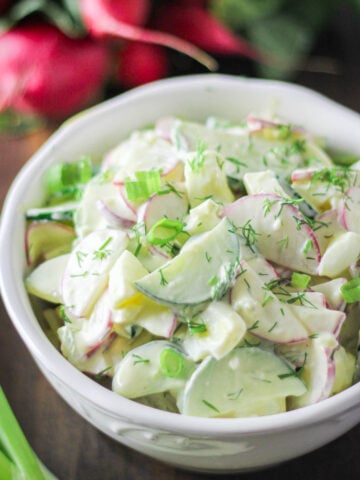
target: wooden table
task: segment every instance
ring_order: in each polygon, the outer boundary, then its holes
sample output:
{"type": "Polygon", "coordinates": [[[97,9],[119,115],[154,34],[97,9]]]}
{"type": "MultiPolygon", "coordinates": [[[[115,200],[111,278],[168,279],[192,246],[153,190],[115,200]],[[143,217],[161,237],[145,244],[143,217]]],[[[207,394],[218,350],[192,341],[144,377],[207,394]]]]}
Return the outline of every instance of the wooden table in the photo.
{"type": "MultiPolygon", "coordinates": [[[[44,463],[62,480],[109,480],[113,479],[132,480],[192,480],[208,477],[181,471],[159,463],[117,444],[96,430],[76,414],[55,392],[40,373],[13,327],[2,305],[0,311],[0,381],[31,444],[44,463]]],[[[266,471],[231,477],[252,480],[338,480],[360,480],[360,424],[342,437],[315,452],[266,471]]],[[[360,62],[344,55],[336,66],[337,74],[305,72],[296,78],[297,83],[309,86],[360,112],[360,62]]],[[[13,177],[43,137],[41,131],[39,135],[20,138],[0,137],[0,202],[4,197],[5,193],[13,177]]],[[[213,479],[224,479],[229,477],[218,475],[213,479]]],[[[356,58],[359,50],[357,43],[356,58]]]]}

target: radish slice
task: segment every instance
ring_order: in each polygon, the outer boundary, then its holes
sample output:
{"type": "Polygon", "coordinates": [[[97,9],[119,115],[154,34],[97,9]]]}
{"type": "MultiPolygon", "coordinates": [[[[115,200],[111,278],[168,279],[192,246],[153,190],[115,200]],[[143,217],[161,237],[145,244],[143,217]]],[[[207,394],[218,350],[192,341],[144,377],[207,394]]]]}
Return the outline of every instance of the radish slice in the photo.
{"type": "Polygon", "coordinates": [[[136,218],[133,213],[128,207],[120,196],[116,198],[110,198],[103,200],[99,200],[96,202],[96,206],[103,216],[109,225],[115,227],[128,229],[133,227],[136,222],[136,218]]]}
{"type": "Polygon", "coordinates": [[[309,306],[293,305],[289,305],[290,310],[297,316],[300,321],[305,327],[309,333],[309,335],[316,335],[323,332],[332,334],[337,337],[344,322],[346,317],[344,313],[336,310],[332,310],[324,308],[310,308],[309,306]]]}
{"type": "Polygon", "coordinates": [[[318,337],[313,339],[309,345],[304,365],[302,371],[301,377],[304,381],[308,389],[306,393],[298,397],[294,397],[290,398],[290,408],[293,409],[316,403],[326,398],[328,398],[332,390],[335,378],[335,364],[332,357],[335,349],[337,348],[338,344],[334,336],[330,334],[320,334],[318,337]]]}
{"type": "Polygon", "coordinates": [[[315,234],[318,241],[319,246],[322,256],[331,242],[338,236],[342,233],[344,233],[344,229],[339,218],[339,212],[333,208],[332,210],[328,210],[321,214],[316,216],[315,221],[316,227],[315,234]]]}
{"type": "Polygon", "coordinates": [[[297,208],[279,196],[272,194],[257,194],[243,197],[224,208],[222,215],[227,217],[232,221],[237,232],[244,237],[247,243],[252,245],[260,251],[265,258],[296,271],[312,274],[316,274],[321,257],[318,243],[315,234],[297,208]]]}
{"type": "Polygon", "coordinates": [[[168,193],[163,195],[156,194],[151,197],[149,201],[144,204],[139,211],[138,220],[140,222],[144,222],[147,231],[160,220],[165,217],[171,220],[177,220],[182,221],[187,212],[189,207],[187,199],[184,192],[180,191],[177,193],[170,191],[168,193]]]}
{"type": "Polygon", "coordinates": [[[337,278],[332,280],[315,285],[310,288],[317,292],[321,292],[325,296],[327,304],[333,309],[342,311],[345,307],[346,303],[343,299],[341,291],[341,287],[347,282],[347,278],[337,278]]]}
{"type": "Polygon", "coordinates": [[[353,186],[347,190],[339,209],[339,219],[340,223],[346,230],[354,232],[360,234],[360,219],[359,215],[360,209],[360,186],[353,186]]]}
{"type": "Polygon", "coordinates": [[[128,242],[128,236],[122,231],[109,229],[94,231],[77,244],[76,248],[72,251],[64,273],[62,284],[62,295],[64,303],[73,314],[77,316],[89,316],[95,304],[105,290],[108,282],[109,273],[116,260],[126,247],[128,242]]]}
{"type": "Polygon", "coordinates": [[[334,278],[340,275],[348,269],[353,264],[355,264],[360,254],[360,235],[353,232],[345,232],[337,237],[330,243],[323,256],[319,265],[318,271],[319,275],[328,276],[326,277],[334,278]]]}

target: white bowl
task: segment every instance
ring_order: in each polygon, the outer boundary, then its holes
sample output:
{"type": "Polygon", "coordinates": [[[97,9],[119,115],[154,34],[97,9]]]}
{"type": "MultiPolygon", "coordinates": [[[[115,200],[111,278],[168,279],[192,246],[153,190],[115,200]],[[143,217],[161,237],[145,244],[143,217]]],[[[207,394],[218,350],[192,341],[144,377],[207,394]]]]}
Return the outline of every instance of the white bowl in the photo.
{"type": "Polygon", "coordinates": [[[183,468],[206,472],[235,472],[265,467],[299,456],[319,447],[341,435],[360,421],[360,384],[317,404],[294,411],[265,417],[238,419],[212,419],[187,417],[150,408],[121,397],[99,385],[72,366],[52,345],[43,333],[31,308],[23,283],[25,266],[24,243],[24,212],[27,207],[38,205],[42,198],[42,179],[44,173],[53,162],[75,159],[86,153],[101,155],[136,128],[149,124],[160,116],[175,114],[199,120],[211,115],[234,119],[244,118],[249,112],[259,112],[272,108],[291,122],[307,127],[311,132],[327,138],[331,146],[360,154],[360,116],[324,97],[305,88],[280,82],[257,80],[209,74],[164,80],[129,92],[89,110],[65,123],[28,162],[15,180],[6,200],[2,216],[0,249],[2,258],[0,269],[2,294],[12,321],[36,362],[48,380],[69,405],[96,427],[116,440],[155,458],[183,468]]]}

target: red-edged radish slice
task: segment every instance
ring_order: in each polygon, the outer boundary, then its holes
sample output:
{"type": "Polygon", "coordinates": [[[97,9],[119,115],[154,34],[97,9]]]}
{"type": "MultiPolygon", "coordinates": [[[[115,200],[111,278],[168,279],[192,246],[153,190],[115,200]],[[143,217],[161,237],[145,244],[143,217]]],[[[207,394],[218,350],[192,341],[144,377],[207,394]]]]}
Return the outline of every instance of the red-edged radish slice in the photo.
{"type": "Polygon", "coordinates": [[[328,398],[332,390],[335,378],[335,364],[333,358],[333,351],[337,348],[338,344],[334,336],[330,334],[321,334],[312,340],[308,349],[305,362],[302,369],[301,377],[304,381],[308,389],[306,393],[298,397],[290,397],[290,409],[298,408],[316,403],[326,398],[328,398]]]}
{"type": "Polygon", "coordinates": [[[332,210],[328,210],[323,213],[316,216],[315,221],[316,227],[315,234],[318,241],[319,246],[321,254],[324,254],[325,251],[334,238],[344,232],[344,229],[339,220],[339,215],[337,210],[333,209],[332,210]]]}
{"type": "Polygon", "coordinates": [[[316,275],[321,256],[318,243],[314,232],[296,207],[285,200],[281,197],[274,194],[257,194],[243,197],[224,208],[222,215],[227,217],[233,224],[238,233],[250,244],[257,248],[266,259],[287,267],[293,270],[316,275]]]}
{"type": "Polygon", "coordinates": [[[184,192],[179,190],[178,194],[172,191],[165,194],[155,194],[144,204],[143,204],[139,210],[138,219],[139,222],[145,222],[146,232],[155,224],[164,217],[173,220],[182,221],[185,215],[187,214],[189,206],[187,199],[184,192]]]}
{"type": "Polygon", "coordinates": [[[99,210],[106,221],[110,226],[117,228],[123,228],[128,229],[133,227],[136,222],[136,217],[119,195],[119,198],[110,198],[102,200],[97,200],[96,205],[97,209],[99,210]]]}
{"type": "Polygon", "coordinates": [[[325,297],[326,301],[330,308],[337,310],[344,310],[346,303],[343,299],[341,291],[341,287],[347,282],[347,278],[337,278],[332,280],[315,285],[311,287],[314,291],[322,293],[325,297]]]}
{"type": "Polygon", "coordinates": [[[342,325],[345,320],[346,316],[344,313],[337,310],[332,310],[324,308],[310,308],[309,306],[295,305],[289,305],[290,310],[295,314],[307,330],[310,336],[319,334],[320,333],[332,333],[336,338],[340,331],[342,325]]]}
{"type": "Polygon", "coordinates": [[[339,219],[340,223],[346,230],[354,232],[360,234],[360,186],[354,186],[349,188],[344,196],[342,203],[339,209],[339,219]]]}

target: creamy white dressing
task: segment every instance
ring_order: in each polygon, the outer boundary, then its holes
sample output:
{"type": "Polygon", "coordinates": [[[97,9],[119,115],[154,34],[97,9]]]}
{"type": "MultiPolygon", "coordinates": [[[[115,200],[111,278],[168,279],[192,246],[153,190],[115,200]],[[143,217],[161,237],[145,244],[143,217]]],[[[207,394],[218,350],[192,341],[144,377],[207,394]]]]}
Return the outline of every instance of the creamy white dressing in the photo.
{"type": "Polygon", "coordinates": [[[326,153],[307,134],[284,123],[251,118],[247,122],[235,125],[213,119],[204,125],[183,120],[169,119],[158,123],[156,128],[135,132],[105,156],[99,173],[85,187],[74,217],[75,240],[67,256],[57,257],[51,242],[53,260],[46,259],[48,245],[37,232],[35,248],[44,261],[25,279],[29,293],[54,304],[54,313],[63,324],[58,331],[61,352],[79,369],[95,376],[111,378],[113,391],[134,399],[164,393],[176,403],[179,413],[213,417],[235,417],[272,414],[314,403],[350,385],[355,368],[355,350],[341,344],[341,333],[348,312],[341,289],[356,271],[360,248],[360,218],[355,211],[360,198],[357,166],[345,172],[334,166],[326,153]],[[155,176],[156,190],[146,195],[148,172],[155,176]],[[128,190],[127,181],[140,190],[128,190]]]}

